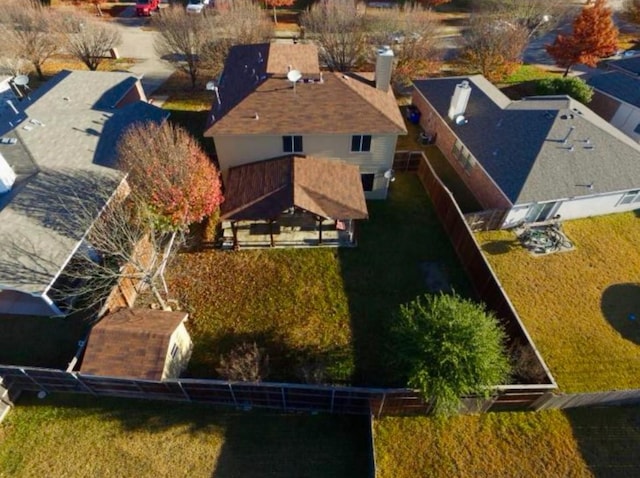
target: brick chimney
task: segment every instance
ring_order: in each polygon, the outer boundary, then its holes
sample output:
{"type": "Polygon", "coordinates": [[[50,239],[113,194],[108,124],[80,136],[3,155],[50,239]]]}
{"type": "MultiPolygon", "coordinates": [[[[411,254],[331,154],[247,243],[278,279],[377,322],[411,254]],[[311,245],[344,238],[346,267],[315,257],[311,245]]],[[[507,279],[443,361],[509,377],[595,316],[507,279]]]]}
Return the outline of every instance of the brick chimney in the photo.
{"type": "Polygon", "coordinates": [[[382,48],[378,49],[376,57],[375,80],[375,84],[376,88],[385,92],[389,90],[391,79],[391,75],[393,67],[394,53],[390,46],[383,46],[382,48]]]}

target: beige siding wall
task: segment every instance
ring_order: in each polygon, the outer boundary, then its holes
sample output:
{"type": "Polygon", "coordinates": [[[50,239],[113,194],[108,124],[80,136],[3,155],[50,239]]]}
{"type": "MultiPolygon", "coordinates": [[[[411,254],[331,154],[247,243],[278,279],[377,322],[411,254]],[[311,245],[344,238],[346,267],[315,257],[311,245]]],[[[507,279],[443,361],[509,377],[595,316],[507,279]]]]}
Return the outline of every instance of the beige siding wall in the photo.
{"type": "Polygon", "coordinates": [[[480,165],[476,162],[474,166],[465,170],[464,166],[453,156],[453,151],[457,138],[451,129],[430,104],[418,91],[414,89],[412,100],[414,105],[418,107],[421,113],[420,123],[423,130],[430,134],[436,134],[436,143],[458,175],[465,183],[485,210],[490,209],[510,209],[512,205],[509,201],[480,165]]]}
{"type": "MultiPolygon", "coordinates": [[[[351,152],[351,135],[303,135],[303,150],[301,154],[332,159],[341,159],[358,165],[362,173],[375,173],[374,190],[365,194],[368,199],[378,199],[386,197],[387,181],[383,175],[385,171],[391,168],[397,140],[397,135],[372,135],[371,151],[362,153],[351,152]]],[[[273,136],[248,135],[244,136],[216,136],[214,140],[219,163],[224,179],[224,172],[231,167],[280,156],[285,154],[282,149],[282,136],[273,136]]]]}
{"type": "Polygon", "coordinates": [[[184,323],[182,323],[172,334],[167,352],[162,379],[178,378],[187,367],[190,359],[193,347],[193,344],[184,323]],[[170,356],[175,343],[177,346],[177,352],[174,357],[170,356]]]}

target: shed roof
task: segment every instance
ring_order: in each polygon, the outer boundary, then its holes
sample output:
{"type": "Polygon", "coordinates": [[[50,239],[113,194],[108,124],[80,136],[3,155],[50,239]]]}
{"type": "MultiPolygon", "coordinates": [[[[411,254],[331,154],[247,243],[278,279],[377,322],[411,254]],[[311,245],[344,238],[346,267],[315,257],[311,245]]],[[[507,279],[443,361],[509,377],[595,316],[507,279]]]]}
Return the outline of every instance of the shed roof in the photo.
{"type": "Polygon", "coordinates": [[[511,101],[485,79],[479,76],[417,80],[413,83],[418,92],[429,102],[514,205],[539,202],[640,188],[640,147],[625,135],[580,103],[566,96],[525,98],[519,101],[511,101]],[[469,123],[459,125],[448,119],[447,114],[454,87],[462,80],[470,81],[472,89],[465,115],[469,123]]]}
{"type": "Polygon", "coordinates": [[[232,48],[225,64],[217,95],[214,99],[205,136],[251,134],[331,134],[336,133],[359,134],[406,134],[406,128],[391,88],[386,92],[376,88],[371,73],[338,73],[332,72],[320,73],[317,61],[318,57],[317,47],[312,44],[291,45],[276,43],[266,44],[243,45],[232,48]],[[287,79],[287,66],[301,70],[303,78],[294,85],[287,79]]]}
{"type": "Polygon", "coordinates": [[[368,214],[358,167],[344,161],[300,156],[287,156],[243,165],[229,169],[226,181],[226,199],[221,208],[221,217],[225,219],[242,220],[255,220],[274,219],[289,207],[298,207],[318,216],[334,219],[367,219],[368,214]]]}
{"type": "Polygon", "coordinates": [[[171,336],[176,329],[189,318],[186,312],[170,312],[147,309],[122,309],[105,317],[91,330],[81,368],[82,373],[95,375],[140,378],[160,381],[163,373],[171,336]]]}
{"type": "Polygon", "coordinates": [[[13,168],[18,177],[12,190],[0,197],[0,236],[4,239],[0,244],[0,288],[35,294],[45,293],[79,245],[89,225],[87,220],[98,215],[107,200],[123,180],[122,173],[114,169],[116,161],[116,144],[120,135],[132,124],[143,121],[162,121],[168,116],[167,112],[141,101],[117,108],[118,104],[138,81],[137,77],[121,72],[62,71],[21,102],[13,102],[19,112],[15,113],[9,108],[0,111],[0,137],[17,139],[15,144],[0,144],[0,152],[13,168]]]}

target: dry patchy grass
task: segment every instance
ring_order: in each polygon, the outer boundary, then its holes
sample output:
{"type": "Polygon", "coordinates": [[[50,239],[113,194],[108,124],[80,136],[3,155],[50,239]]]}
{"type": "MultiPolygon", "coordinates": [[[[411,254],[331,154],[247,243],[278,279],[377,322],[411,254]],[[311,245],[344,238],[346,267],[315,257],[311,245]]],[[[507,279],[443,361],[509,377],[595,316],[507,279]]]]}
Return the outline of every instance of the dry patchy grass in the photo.
{"type": "Polygon", "coordinates": [[[632,212],[565,222],[564,229],[576,246],[575,250],[542,257],[534,257],[519,246],[513,233],[505,231],[479,233],[477,237],[524,323],[562,390],[566,392],[580,392],[635,388],[640,387],[640,324],[628,318],[630,313],[640,315],[640,285],[637,280],[640,267],[640,219],[632,212]],[[508,252],[491,254],[493,244],[506,245],[508,252]]]}
{"type": "Polygon", "coordinates": [[[432,418],[385,418],[375,422],[375,448],[379,478],[405,478],[421,476],[438,477],[477,477],[508,478],[516,476],[520,478],[546,476],[550,477],[637,476],[640,472],[640,455],[636,452],[640,442],[640,408],[619,408],[576,409],[563,412],[557,410],[540,412],[508,413],[492,413],[480,415],[461,416],[439,420],[432,418]]]}
{"type": "Polygon", "coordinates": [[[253,341],[266,348],[271,360],[272,373],[268,380],[300,380],[299,365],[319,364],[326,367],[325,381],[380,385],[398,384],[398,374],[389,368],[389,326],[392,315],[398,307],[426,291],[425,280],[420,268],[423,262],[437,262],[456,290],[464,295],[469,289],[464,273],[417,177],[410,174],[398,174],[387,201],[372,201],[368,203],[370,219],[361,223],[358,247],[338,250],[325,248],[299,249],[248,250],[235,252],[207,251],[180,254],[168,273],[169,287],[191,314],[189,329],[194,338],[195,348],[189,372],[198,377],[213,377],[221,355],[240,342],[253,341]]]}
{"type": "Polygon", "coordinates": [[[240,476],[244,478],[305,476],[311,478],[365,476],[369,458],[366,442],[366,417],[337,417],[223,412],[218,409],[203,406],[119,399],[97,399],[93,397],[56,395],[40,401],[31,396],[22,397],[18,407],[11,412],[0,427],[0,476],[23,477],[49,476],[54,477],[166,477],[170,476],[217,477],[240,476]]]}
{"type": "Polygon", "coordinates": [[[337,368],[331,379],[348,378],[353,368],[349,322],[349,311],[335,250],[321,248],[301,250],[266,250],[229,252],[207,251],[180,255],[169,275],[170,290],[179,291],[180,300],[191,313],[189,327],[194,339],[195,347],[189,370],[192,375],[203,377],[213,376],[221,353],[227,353],[232,346],[244,341],[255,342],[266,349],[270,357],[273,379],[295,379],[295,358],[302,356],[334,355],[337,368]]]}

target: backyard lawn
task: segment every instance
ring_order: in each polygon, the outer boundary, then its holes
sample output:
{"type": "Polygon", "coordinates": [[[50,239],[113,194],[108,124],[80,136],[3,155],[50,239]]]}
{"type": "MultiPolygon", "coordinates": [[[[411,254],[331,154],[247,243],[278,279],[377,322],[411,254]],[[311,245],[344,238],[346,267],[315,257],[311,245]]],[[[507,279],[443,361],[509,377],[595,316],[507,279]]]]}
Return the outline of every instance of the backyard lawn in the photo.
{"type": "Polygon", "coordinates": [[[640,265],[640,218],[632,212],[565,222],[564,230],[575,245],[575,250],[539,257],[532,256],[517,243],[513,233],[505,231],[478,233],[477,237],[489,260],[562,391],[567,392],[581,392],[636,388],[640,388],[640,265]]]}
{"type": "Polygon", "coordinates": [[[0,476],[23,477],[43,476],[60,477],[98,476],[103,477],[157,477],[180,476],[221,478],[238,477],[310,478],[367,476],[369,465],[367,417],[353,417],[232,413],[208,407],[119,399],[98,399],[88,396],[59,395],[41,400],[27,394],[0,425],[0,476]]]}
{"type": "Polygon", "coordinates": [[[386,365],[389,352],[388,329],[392,314],[400,305],[427,291],[425,262],[431,272],[436,271],[456,289],[465,295],[469,290],[463,272],[416,176],[409,174],[399,174],[387,201],[368,202],[370,219],[360,224],[358,248],[336,250],[331,248],[246,250],[234,252],[210,250],[180,254],[168,272],[169,287],[190,314],[189,329],[196,347],[187,373],[196,377],[215,377],[220,355],[241,342],[255,343],[269,354],[271,372],[267,380],[303,380],[303,371],[313,371],[320,381],[374,385],[397,385],[397,377],[386,365]]]}
{"type": "Polygon", "coordinates": [[[586,477],[627,477],[640,475],[640,456],[637,452],[640,442],[640,407],[613,407],[609,408],[584,408],[561,411],[510,413],[491,413],[480,415],[459,416],[448,419],[421,418],[386,418],[376,421],[374,427],[376,461],[378,470],[377,478],[409,478],[427,476],[431,478],[472,477],[510,478],[559,477],[571,478],[586,477]]]}

